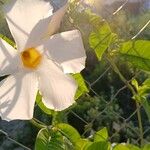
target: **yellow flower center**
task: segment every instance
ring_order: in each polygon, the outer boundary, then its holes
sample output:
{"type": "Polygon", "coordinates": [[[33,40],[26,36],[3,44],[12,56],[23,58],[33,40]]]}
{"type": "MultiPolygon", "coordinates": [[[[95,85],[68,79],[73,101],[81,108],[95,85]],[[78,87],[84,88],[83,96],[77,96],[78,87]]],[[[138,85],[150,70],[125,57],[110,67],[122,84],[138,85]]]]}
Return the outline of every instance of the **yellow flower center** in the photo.
{"type": "Polygon", "coordinates": [[[22,62],[24,66],[24,67],[32,69],[38,68],[37,67],[41,62],[42,56],[37,49],[33,48],[28,48],[30,49],[27,49],[21,53],[21,56],[22,62]]]}

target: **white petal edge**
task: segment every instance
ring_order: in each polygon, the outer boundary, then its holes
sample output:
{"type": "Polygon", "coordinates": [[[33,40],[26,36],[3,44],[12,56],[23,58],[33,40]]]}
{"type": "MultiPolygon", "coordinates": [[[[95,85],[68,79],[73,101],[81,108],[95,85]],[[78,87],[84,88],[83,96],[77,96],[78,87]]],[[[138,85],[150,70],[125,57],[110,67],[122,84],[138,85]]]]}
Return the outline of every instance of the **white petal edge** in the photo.
{"type": "Polygon", "coordinates": [[[47,18],[52,15],[53,8],[50,4],[50,2],[47,2],[43,0],[13,0],[7,5],[6,5],[4,9],[7,22],[9,26],[11,32],[14,38],[17,45],[17,50],[18,48],[21,52],[22,51],[27,48],[32,47],[33,47],[38,43],[39,43],[44,36],[45,33],[48,27],[49,21],[50,23],[50,18],[47,18]]]}
{"type": "Polygon", "coordinates": [[[34,105],[37,92],[38,88],[37,75],[36,77],[35,73],[19,72],[19,73],[12,75],[11,75],[5,79],[0,83],[0,114],[3,120],[7,120],[8,121],[19,119],[20,120],[27,120],[32,119],[33,115],[34,105]]]}
{"type": "Polygon", "coordinates": [[[82,40],[80,32],[77,30],[73,30],[71,31],[63,32],[59,34],[56,34],[50,37],[51,38],[44,42],[43,43],[43,49],[45,50],[45,54],[51,59],[55,61],[61,65],[64,71],[64,73],[78,73],[85,68],[85,65],[86,55],[82,40]]]}
{"type": "Polygon", "coordinates": [[[69,75],[64,74],[59,66],[52,61],[45,58],[44,60],[43,58],[43,62],[42,64],[37,71],[39,78],[39,90],[42,95],[43,99],[43,104],[44,102],[45,106],[51,109],[53,109],[57,111],[60,111],[65,109],[72,105],[75,101],[74,102],[74,97],[78,86],[77,85],[74,79],[69,75]]]}
{"type": "Polygon", "coordinates": [[[19,65],[20,64],[19,60],[19,56],[16,50],[4,40],[0,38],[0,76],[8,75],[18,71],[19,65]]]}
{"type": "Polygon", "coordinates": [[[64,16],[66,11],[67,11],[68,5],[68,3],[66,4],[62,7],[59,9],[52,15],[51,20],[48,27],[48,35],[53,35],[59,28],[62,20],[64,16]]]}

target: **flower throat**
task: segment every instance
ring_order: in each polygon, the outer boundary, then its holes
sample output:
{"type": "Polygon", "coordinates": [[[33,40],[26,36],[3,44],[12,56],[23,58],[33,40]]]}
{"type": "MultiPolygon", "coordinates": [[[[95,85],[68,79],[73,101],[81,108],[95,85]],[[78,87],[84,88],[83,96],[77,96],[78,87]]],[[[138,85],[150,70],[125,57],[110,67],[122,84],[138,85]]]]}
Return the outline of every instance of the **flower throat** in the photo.
{"type": "Polygon", "coordinates": [[[41,62],[42,56],[37,49],[33,48],[31,48],[24,50],[21,54],[21,59],[24,67],[32,69],[36,69],[39,65],[41,62]]]}

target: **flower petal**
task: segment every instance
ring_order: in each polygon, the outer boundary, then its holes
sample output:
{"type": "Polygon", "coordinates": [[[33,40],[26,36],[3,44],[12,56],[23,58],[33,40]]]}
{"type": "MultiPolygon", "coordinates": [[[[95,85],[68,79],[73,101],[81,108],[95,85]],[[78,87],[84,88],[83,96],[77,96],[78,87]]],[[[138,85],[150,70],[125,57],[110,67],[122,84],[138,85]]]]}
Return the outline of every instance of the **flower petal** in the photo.
{"type": "Polygon", "coordinates": [[[56,11],[53,15],[49,24],[48,29],[48,35],[51,35],[55,33],[59,28],[63,17],[67,9],[68,5],[68,3],[61,8],[56,11]]]}
{"type": "Polygon", "coordinates": [[[0,76],[11,74],[15,72],[17,72],[17,71],[19,64],[19,59],[17,51],[10,45],[5,41],[2,39],[0,39],[0,76]]]}
{"type": "Polygon", "coordinates": [[[81,35],[79,31],[78,30],[75,30],[71,31],[65,32],[51,36],[50,39],[43,43],[46,56],[47,54],[50,59],[53,59],[62,66],[65,73],[78,73],[82,70],[84,69],[85,65],[86,56],[84,47],[82,41],[81,35]]]}
{"type": "Polygon", "coordinates": [[[48,108],[53,109],[57,111],[59,111],[63,110],[67,108],[75,102],[74,100],[75,92],[76,94],[77,85],[73,78],[72,77],[63,73],[61,67],[56,65],[53,61],[46,59],[44,59],[42,64],[40,68],[39,66],[38,72],[39,78],[39,89],[43,97],[43,102],[48,108]]]}
{"type": "Polygon", "coordinates": [[[11,120],[18,119],[24,120],[29,119],[31,119],[33,116],[33,112],[35,100],[38,88],[37,78],[35,74],[33,73],[29,73],[19,72],[19,73],[12,75],[7,78],[0,83],[0,112],[2,119],[9,121],[11,120]]]}
{"type": "Polygon", "coordinates": [[[52,15],[53,8],[50,4],[50,2],[47,2],[43,0],[12,0],[10,4],[5,7],[6,19],[8,23],[10,30],[16,42],[17,46],[18,49],[22,51],[23,50],[34,46],[43,38],[46,31],[48,27],[49,21],[50,23],[50,18],[47,18],[52,15]]]}

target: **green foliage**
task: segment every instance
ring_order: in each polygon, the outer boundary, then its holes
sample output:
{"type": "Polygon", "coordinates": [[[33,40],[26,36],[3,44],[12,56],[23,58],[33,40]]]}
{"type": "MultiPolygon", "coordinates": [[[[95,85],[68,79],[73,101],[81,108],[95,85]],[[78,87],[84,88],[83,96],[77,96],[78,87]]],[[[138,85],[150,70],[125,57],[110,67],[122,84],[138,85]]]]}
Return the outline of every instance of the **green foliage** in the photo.
{"type": "Polygon", "coordinates": [[[84,12],[85,15],[88,21],[92,26],[92,28],[93,26],[95,30],[96,29],[100,27],[102,25],[104,25],[102,24],[107,22],[103,22],[105,21],[99,16],[94,13],[89,9],[86,9],[84,12]]]}
{"type": "Polygon", "coordinates": [[[130,150],[140,150],[140,148],[136,146],[131,144],[127,144],[127,146],[129,149],[130,150]]]}
{"type": "Polygon", "coordinates": [[[137,91],[139,88],[139,87],[138,83],[136,79],[133,79],[131,82],[132,84],[135,88],[137,91]]]}
{"type": "Polygon", "coordinates": [[[102,56],[105,51],[109,46],[111,42],[112,38],[112,35],[111,30],[107,22],[103,22],[103,25],[101,26],[93,32],[92,31],[89,38],[89,42],[92,49],[93,48],[95,52],[98,59],[101,60],[102,56]]]}
{"type": "MultiPolygon", "coordinates": [[[[73,149],[74,150],[111,150],[112,146],[112,144],[111,143],[107,141],[108,135],[107,130],[108,129],[104,128],[96,133],[95,133],[94,137],[94,141],[92,141],[85,139],[81,138],[79,134],[76,130],[76,129],[71,126],[67,124],[61,123],[62,124],[58,124],[54,127],[48,128],[49,127],[41,129],[38,134],[37,137],[35,145],[35,150],[48,150],[52,149],[57,150],[69,150],[69,148],[73,149]],[[102,139],[100,135],[101,135],[105,136],[105,140],[104,138],[102,139]]],[[[129,144],[125,145],[121,144],[117,144],[119,145],[114,146],[113,150],[140,150],[139,148],[133,145],[129,144]]]]}
{"type": "Polygon", "coordinates": [[[129,150],[129,148],[122,144],[120,144],[116,145],[113,149],[114,150],[129,150]]]}
{"type": "Polygon", "coordinates": [[[139,148],[135,146],[130,144],[131,145],[125,144],[120,144],[116,145],[113,149],[114,150],[141,150],[139,148]]]}
{"type": "Polygon", "coordinates": [[[94,137],[94,141],[97,142],[103,142],[108,140],[108,132],[106,127],[104,127],[104,128],[97,132],[96,133],[94,137]]]}
{"type": "Polygon", "coordinates": [[[150,148],[150,144],[146,144],[143,148],[142,150],[149,150],[150,148]]]}
{"type": "Polygon", "coordinates": [[[82,139],[78,140],[75,144],[75,150],[87,150],[87,149],[92,143],[92,142],[86,139],[82,139]]]}
{"type": "Polygon", "coordinates": [[[109,144],[111,143],[105,142],[95,142],[89,146],[86,150],[110,150],[111,145],[109,144]]]}
{"type": "Polygon", "coordinates": [[[146,98],[146,95],[147,97],[150,91],[150,78],[147,78],[142,84],[142,85],[138,87],[138,93],[140,97],[146,98]]]}
{"type": "Polygon", "coordinates": [[[75,99],[77,99],[84,94],[89,92],[89,91],[85,83],[84,79],[81,74],[77,73],[79,74],[74,74],[73,76],[76,81],[78,84],[78,89],[75,96],[75,99]]]}
{"type": "Polygon", "coordinates": [[[71,126],[67,124],[62,123],[57,125],[58,129],[60,129],[60,132],[65,136],[73,143],[74,143],[79,140],[80,140],[80,135],[76,129],[71,126]]]}
{"type": "Polygon", "coordinates": [[[148,117],[148,118],[150,122],[150,104],[147,98],[148,94],[149,96],[150,90],[150,80],[149,78],[147,79],[143,82],[141,86],[139,86],[137,81],[135,80],[132,81],[132,83],[136,89],[137,93],[138,94],[133,96],[134,99],[139,101],[142,105],[148,117]]]}
{"type": "Polygon", "coordinates": [[[83,132],[85,136],[83,137],[92,137],[92,142],[97,133],[102,132],[99,130],[104,128],[104,129],[102,134],[107,135],[106,131],[104,127],[107,127],[109,133],[108,140],[111,135],[113,135],[110,141],[120,141],[121,138],[125,136],[130,138],[135,139],[137,138],[136,134],[135,134],[132,129],[133,127],[135,131],[138,131],[138,128],[135,127],[133,123],[129,121],[125,130],[123,127],[123,123],[119,116],[123,116],[123,111],[121,107],[119,106],[118,101],[117,99],[114,99],[110,105],[108,105],[104,102],[107,100],[105,96],[104,98],[102,95],[105,95],[102,93],[101,92],[101,97],[94,97],[90,96],[82,97],[77,101],[78,103],[78,105],[71,110],[76,114],[76,115],[81,117],[84,120],[90,124],[86,124],[79,119],[75,116],[70,114],[69,115],[68,121],[79,131],[82,136],[83,132]],[[90,123],[93,121],[94,119],[94,123],[90,123]],[[95,133],[93,136],[93,132],[95,133]],[[129,126],[130,128],[127,127],[129,126]],[[105,112],[104,110],[105,108],[105,112]]]}
{"type": "Polygon", "coordinates": [[[41,129],[37,136],[36,142],[35,145],[35,150],[52,150],[50,149],[57,150],[65,150],[64,140],[62,135],[58,132],[54,130],[56,129],[51,130],[46,128],[42,129],[41,129]]]}
{"type": "Polygon", "coordinates": [[[56,127],[50,128],[45,128],[40,130],[37,136],[36,142],[35,145],[35,150],[52,150],[50,149],[57,150],[69,150],[69,148],[73,148],[76,141],[78,141],[80,138],[80,136],[78,132],[74,128],[67,124],[57,124],[56,127]]]}
{"type": "Polygon", "coordinates": [[[120,56],[124,58],[126,62],[127,61],[131,63],[136,67],[143,70],[148,71],[150,71],[150,50],[149,52],[150,45],[150,41],[144,40],[138,40],[136,41],[130,41],[123,43],[121,48],[119,52],[120,52],[120,56]]]}
{"type": "Polygon", "coordinates": [[[141,103],[148,117],[150,123],[150,102],[147,100],[149,99],[143,98],[141,103]]]}

